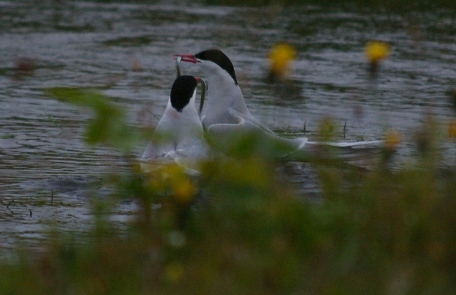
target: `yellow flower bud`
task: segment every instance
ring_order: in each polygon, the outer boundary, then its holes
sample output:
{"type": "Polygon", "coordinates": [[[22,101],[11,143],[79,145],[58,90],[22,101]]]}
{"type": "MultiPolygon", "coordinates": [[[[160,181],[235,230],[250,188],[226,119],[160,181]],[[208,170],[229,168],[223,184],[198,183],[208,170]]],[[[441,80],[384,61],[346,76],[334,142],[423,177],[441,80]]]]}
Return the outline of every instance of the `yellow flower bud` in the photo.
{"type": "Polygon", "coordinates": [[[453,139],[454,141],[456,138],[456,119],[453,119],[453,120],[449,122],[448,127],[448,134],[449,138],[453,139]]]}
{"type": "Polygon", "coordinates": [[[402,135],[397,131],[391,129],[386,132],[386,148],[389,149],[394,149],[398,146],[402,139],[402,135]]]}
{"type": "Polygon", "coordinates": [[[289,44],[281,43],[274,46],[270,51],[269,56],[270,74],[275,76],[281,79],[285,78],[289,71],[290,63],[297,58],[297,51],[295,47],[289,44]]]}
{"type": "Polygon", "coordinates": [[[171,282],[176,282],[180,280],[183,277],[184,273],[184,268],[182,264],[178,262],[172,262],[166,266],[165,271],[166,278],[171,282]]]}
{"type": "Polygon", "coordinates": [[[178,202],[183,203],[190,203],[193,199],[196,193],[196,189],[194,185],[189,178],[180,178],[180,179],[176,179],[174,183],[173,184],[174,197],[178,202]]]}
{"type": "Polygon", "coordinates": [[[381,41],[369,41],[366,46],[365,49],[365,53],[369,62],[373,63],[377,63],[382,60],[388,57],[391,51],[391,47],[388,43],[381,41]]]}

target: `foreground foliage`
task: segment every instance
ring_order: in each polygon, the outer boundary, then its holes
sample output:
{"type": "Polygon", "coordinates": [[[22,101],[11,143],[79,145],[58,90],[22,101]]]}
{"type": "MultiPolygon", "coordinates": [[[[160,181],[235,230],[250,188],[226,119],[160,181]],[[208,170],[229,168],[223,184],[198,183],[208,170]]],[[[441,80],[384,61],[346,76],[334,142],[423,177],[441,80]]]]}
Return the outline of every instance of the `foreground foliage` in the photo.
{"type": "MultiPolygon", "coordinates": [[[[164,167],[170,177],[158,183],[154,175],[142,175],[132,162],[130,174],[114,177],[117,188],[113,201],[133,197],[141,205],[127,232],[116,229],[109,221],[110,204],[101,202],[92,205],[95,223],[89,238],[81,243],[74,243],[69,234],[56,232],[40,254],[21,252],[17,261],[0,264],[0,294],[375,294],[450,294],[456,287],[456,184],[451,169],[442,174],[439,164],[438,140],[428,135],[419,153],[408,164],[394,172],[387,168],[391,150],[386,146],[382,156],[369,171],[348,170],[310,159],[318,170],[323,188],[321,202],[313,203],[299,197],[275,173],[278,160],[263,153],[243,153],[234,161],[224,158],[202,163],[202,178],[195,182],[175,166],[164,167]]],[[[50,94],[93,109],[98,116],[89,124],[87,137],[90,142],[114,145],[118,142],[120,150],[127,147],[120,134],[125,134],[125,126],[116,125],[109,138],[98,137],[90,131],[94,124],[109,124],[110,116],[103,112],[116,108],[91,92],[58,88],[50,90],[50,94]],[[88,96],[96,100],[74,99],[88,96]]],[[[247,146],[255,150],[255,142],[247,146]]]]}

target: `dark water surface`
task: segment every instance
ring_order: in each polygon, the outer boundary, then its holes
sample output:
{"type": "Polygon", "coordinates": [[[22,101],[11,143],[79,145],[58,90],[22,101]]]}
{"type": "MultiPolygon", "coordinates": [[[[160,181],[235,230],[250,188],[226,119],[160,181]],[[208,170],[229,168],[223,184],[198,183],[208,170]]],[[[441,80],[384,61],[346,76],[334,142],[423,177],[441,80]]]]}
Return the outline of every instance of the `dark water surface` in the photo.
{"type": "MultiPolygon", "coordinates": [[[[91,114],[86,110],[56,101],[44,95],[43,88],[61,86],[99,87],[128,111],[133,126],[154,126],[163,111],[175,74],[172,55],[176,53],[193,53],[212,47],[222,48],[233,61],[240,84],[252,113],[277,132],[301,136],[306,125],[305,136],[316,136],[318,124],[330,115],[341,128],[346,123],[345,140],[382,139],[387,129],[394,129],[403,134],[399,158],[405,160],[414,150],[414,136],[429,115],[438,120],[443,136],[454,115],[448,91],[456,87],[456,11],[410,12],[403,14],[321,8],[316,6],[248,8],[205,6],[199,4],[177,5],[165,0],[163,4],[106,4],[65,1],[0,1],[0,249],[11,249],[19,242],[29,246],[37,245],[45,239],[44,233],[53,226],[83,234],[92,223],[87,197],[97,190],[91,184],[110,171],[126,171],[125,162],[120,153],[107,148],[86,146],[83,141],[84,125],[91,114]],[[272,45],[282,40],[297,46],[299,54],[286,86],[266,84],[267,56],[272,45]],[[363,46],[370,39],[390,41],[394,48],[391,57],[383,63],[376,81],[369,81],[363,46]]],[[[303,164],[289,164],[296,175],[292,182],[297,182],[305,192],[307,181],[315,183],[314,177],[298,171],[312,169],[303,164]]],[[[129,217],[134,206],[126,203],[117,209],[113,217],[120,224],[129,217]]],[[[444,145],[447,163],[454,163],[455,143],[447,141],[444,145]]],[[[204,76],[202,72],[194,65],[182,64],[182,72],[204,76]]],[[[139,145],[135,153],[140,155],[146,143],[139,145]]],[[[337,134],[343,141],[343,131],[337,134]]]]}

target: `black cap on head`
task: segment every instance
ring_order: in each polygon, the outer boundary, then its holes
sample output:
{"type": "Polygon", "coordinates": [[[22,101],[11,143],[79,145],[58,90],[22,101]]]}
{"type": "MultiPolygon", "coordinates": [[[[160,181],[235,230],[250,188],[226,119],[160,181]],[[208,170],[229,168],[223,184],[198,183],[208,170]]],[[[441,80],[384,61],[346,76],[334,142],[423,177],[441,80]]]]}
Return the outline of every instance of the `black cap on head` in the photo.
{"type": "Polygon", "coordinates": [[[208,49],[210,50],[205,50],[195,54],[195,57],[201,60],[205,60],[214,62],[215,63],[228,72],[235,82],[236,86],[238,84],[235,73],[233,64],[232,63],[228,57],[220,50],[216,49],[208,49]]]}
{"type": "Polygon", "coordinates": [[[182,112],[182,110],[189,102],[193,95],[195,89],[197,85],[197,80],[192,76],[185,75],[177,77],[172,86],[170,97],[171,101],[171,106],[179,112],[182,112]]]}

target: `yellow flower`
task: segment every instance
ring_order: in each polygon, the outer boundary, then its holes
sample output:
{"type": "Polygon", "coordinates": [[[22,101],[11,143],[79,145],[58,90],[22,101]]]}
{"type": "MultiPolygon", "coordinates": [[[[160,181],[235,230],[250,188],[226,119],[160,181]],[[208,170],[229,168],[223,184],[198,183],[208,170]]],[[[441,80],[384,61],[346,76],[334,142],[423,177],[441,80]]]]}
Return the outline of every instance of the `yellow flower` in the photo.
{"type": "Polygon", "coordinates": [[[284,79],[289,72],[290,63],[297,58],[297,51],[295,47],[289,44],[283,43],[279,43],[272,48],[268,56],[270,68],[270,74],[280,79],[284,79]]]}
{"type": "Polygon", "coordinates": [[[177,201],[181,203],[188,203],[192,201],[196,193],[196,189],[194,185],[189,178],[179,178],[174,180],[173,186],[174,196],[177,201]]]}
{"type": "Polygon", "coordinates": [[[336,128],[334,120],[330,117],[325,117],[320,123],[318,127],[319,129],[319,134],[322,138],[324,140],[328,140],[332,139],[335,135],[336,131],[336,128]]]}
{"type": "Polygon", "coordinates": [[[391,51],[391,47],[388,43],[381,41],[369,41],[366,45],[365,49],[365,53],[370,63],[375,63],[375,64],[384,59],[388,57],[391,51]]]}
{"type": "Polygon", "coordinates": [[[162,169],[163,179],[163,183],[169,186],[173,193],[175,200],[181,203],[189,203],[194,197],[196,193],[196,188],[193,183],[190,177],[186,172],[184,168],[174,163],[167,165],[162,169]]]}
{"type": "Polygon", "coordinates": [[[190,177],[186,172],[184,168],[174,163],[165,164],[155,163],[145,163],[150,166],[146,173],[143,163],[141,163],[146,181],[147,188],[152,191],[159,192],[161,191],[172,192],[174,199],[180,203],[187,203],[191,202],[196,194],[197,190],[190,177]]]}
{"type": "Polygon", "coordinates": [[[166,266],[165,271],[165,275],[168,280],[172,282],[176,282],[180,280],[183,277],[184,273],[184,268],[182,264],[178,262],[172,262],[166,266]]]}
{"type": "Polygon", "coordinates": [[[449,122],[448,127],[448,134],[451,139],[455,140],[456,138],[456,119],[453,119],[453,120],[449,122]]]}
{"type": "Polygon", "coordinates": [[[386,148],[389,149],[394,149],[398,146],[402,139],[402,136],[398,131],[391,129],[386,132],[386,148]]]}

